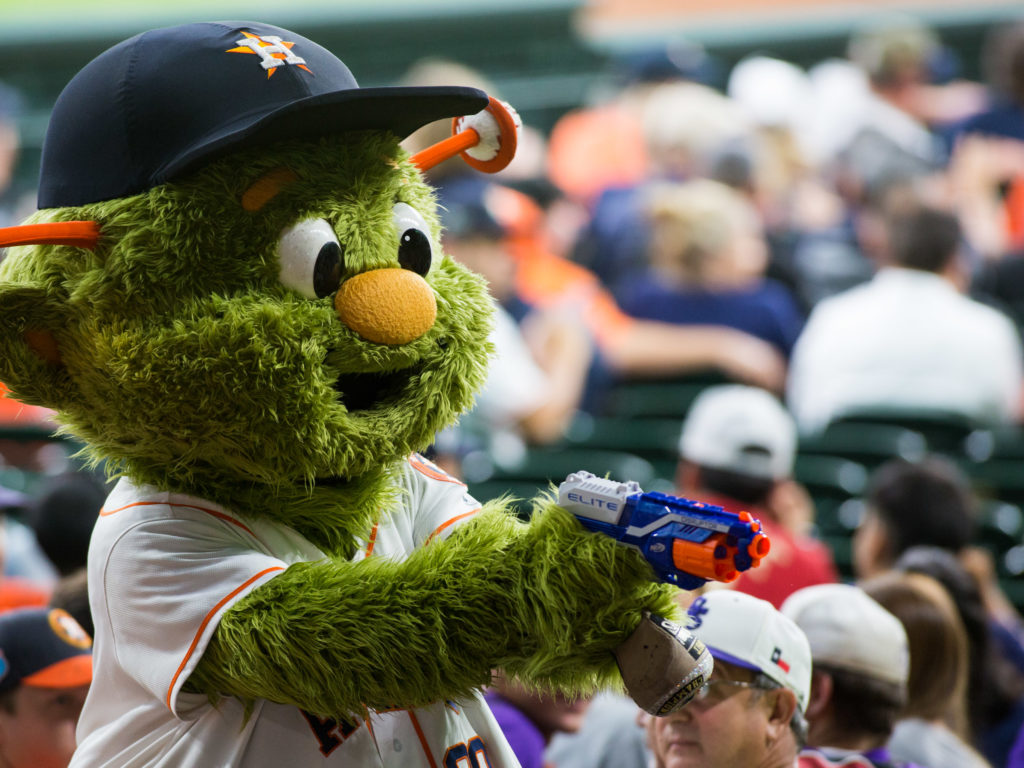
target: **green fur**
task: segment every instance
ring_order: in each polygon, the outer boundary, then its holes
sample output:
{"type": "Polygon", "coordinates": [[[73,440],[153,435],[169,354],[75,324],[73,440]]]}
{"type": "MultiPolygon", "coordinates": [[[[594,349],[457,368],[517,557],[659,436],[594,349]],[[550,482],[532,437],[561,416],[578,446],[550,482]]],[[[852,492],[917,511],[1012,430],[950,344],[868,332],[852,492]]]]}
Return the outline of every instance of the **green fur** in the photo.
{"type": "Polygon", "coordinates": [[[442,541],[435,541],[402,562],[376,557],[349,563],[356,546],[397,494],[397,464],[468,410],[485,377],[492,307],[482,280],[448,258],[438,261],[426,278],[437,300],[437,321],[425,335],[399,347],[370,343],[340,323],[330,298],[311,300],[279,283],[276,244],[282,230],[308,217],[328,220],[345,248],[345,276],[399,264],[391,208],[400,200],[422,213],[438,254],[440,233],[432,194],[390,134],[365,133],[239,152],[208,165],[191,176],[132,197],[36,214],[35,220],[95,219],[103,235],[97,250],[52,246],[13,249],[0,268],[0,377],[19,399],[57,409],[65,429],[87,442],[92,457],[139,483],[210,499],[243,516],[271,519],[295,528],[330,556],[322,561],[292,566],[227,610],[187,687],[209,694],[290,702],[322,715],[357,714],[364,707],[409,706],[467,695],[499,667],[531,683],[578,693],[618,681],[612,651],[637,625],[644,609],[672,615],[671,589],[654,584],[650,569],[635,552],[585,530],[548,499],[527,526],[495,504],[442,541]],[[240,195],[261,174],[284,165],[300,177],[257,212],[242,211],[240,195]],[[365,409],[349,411],[344,398],[365,375],[393,375],[395,389],[365,409]],[[60,364],[42,361],[25,343],[25,331],[51,332],[61,352],[60,364]]]}
{"type": "MultiPolygon", "coordinates": [[[[276,152],[243,152],[215,163],[180,183],[164,185],[134,197],[36,215],[36,219],[95,219],[102,225],[103,241],[95,253],[67,247],[18,248],[0,267],[0,280],[38,287],[57,309],[44,324],[53,331],[63,356],[64,370],[50,372],[20,344],[10,365],[0,359],[0,377],[21,400],[58,408],[66,429],[86,442],[92,455],[136,481],[208,498],[245,514],[261,514],[289,524],[328,549],[350,549],[354,533],[364,533],[379,503],[364,503],[384,493],[385,469],[412,451],[425,449],[436,433],[469,407],[485,376],[490,307],[481,279],[447,258],[427,276],[437,294],[438,320],[426,335],[402,347],[386,347],[366,341],[339,323],[330,298],[312,302],[279,284],[275,249],[279,232],[300,219],[323,216],[338,230],[350,275],[375,267],[397,266],[398,235],[391,222],[393,203],[412,203],[440,237],[431,194],[388,135],[368,135],[281,146],[276,152]],[[352,414],[339,402],[333,385],[351,374],[409,372],[399,394],[375,408],[352,414]],[[261,174],[280,165],[294,169],[301,178],[256,214],[241,211],[240,194],[261,174]],[[58,379],[51,386],[39,387],[42,372],[58,379]],[[356,488],[341,487],[335,478],[349,479],[356,488]]],[[[34,322],[28,311],[8,340],[13,341],[34,322]]]]}
{"type": "Polygon", "coordinates": [[[618,682],[612,653],[638,624],[644,608],[671,617],[676,611],[671,589],[653,583],[649,567],[639,555],[607,538],[589,534],[565,511],[548,501],[536,511],[529,526],[493,505],[444,541],[432,543],[400,562],[378,557],[356,564],[336,560],[296,565],[237,604],[224,618],[198,672],[189,681],[200,690],[228,690],[247,698],[266,698],[291,703],[322,716],[337,717],[361,713],[363,704],[376,708],[424,705],[433,701],[463,697],[489,680],[489,671],[499,667],[537,685],[579,694],[618,682]]]}

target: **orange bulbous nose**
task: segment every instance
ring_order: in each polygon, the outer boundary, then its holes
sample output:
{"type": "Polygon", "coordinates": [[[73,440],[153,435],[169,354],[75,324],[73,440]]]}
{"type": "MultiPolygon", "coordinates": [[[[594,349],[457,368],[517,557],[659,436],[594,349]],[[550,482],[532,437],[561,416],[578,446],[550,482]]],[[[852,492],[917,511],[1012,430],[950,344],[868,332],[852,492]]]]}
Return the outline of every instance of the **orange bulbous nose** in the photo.
{"type": "Polygon", "coordinates": [[[335,308],[343,323],[362,337],[372,342],[389,345],[401,345],[417,339],[431,328],[437,316],[437,306],[433,291],[423,277],[411,270],[387,267],[359,274],[345,281],[335,296],[335,308]]]}

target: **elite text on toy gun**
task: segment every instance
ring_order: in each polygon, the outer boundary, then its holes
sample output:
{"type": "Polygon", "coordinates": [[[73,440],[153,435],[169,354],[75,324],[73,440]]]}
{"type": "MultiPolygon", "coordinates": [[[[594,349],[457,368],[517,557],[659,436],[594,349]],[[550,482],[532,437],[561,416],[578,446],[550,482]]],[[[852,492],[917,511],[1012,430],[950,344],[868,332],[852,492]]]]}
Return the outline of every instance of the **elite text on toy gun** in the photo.
{"type": "Polygon", "coordinates": [[[757,566],[770,549],[770,543],[759,522],[747,512],[733,513],[720,507],[658,492],[643,492],[636,482],[621,482],[599,478],[588,472],[579,471],[569,475],[559,487],[559,504],[566,508],[589,530],[602,533],[639,550],[654,569],[659,579],[686,589],[695,589],[710,580],[729,582],[735,580],[740,572],[757,566]]]}

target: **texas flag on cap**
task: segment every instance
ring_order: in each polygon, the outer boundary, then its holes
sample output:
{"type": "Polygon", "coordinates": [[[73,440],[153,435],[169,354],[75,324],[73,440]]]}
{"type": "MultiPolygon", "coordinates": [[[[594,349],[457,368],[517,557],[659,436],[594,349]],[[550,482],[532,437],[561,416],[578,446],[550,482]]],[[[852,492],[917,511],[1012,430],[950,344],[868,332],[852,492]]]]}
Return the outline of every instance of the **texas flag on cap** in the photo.
{"type": "Polygon", "coordinates": [[[689,608],[688,629],[706,645],[716,662],[722,661],[760,672],[795,693],[801,710],[805,711],[809,695],[811,671],[811,653],[807,638],[795,623],[783,615],[768,602],[730,589],[715,589],[697,598],[689,608]]]}
{"type": "Polygon", "coordinates": [[[91,638],[74,618],[64,610],[55,608],[32,608],[15,610],[0,614],[0,693],[21,685],[42,688],[70,688],[90,684],[92,677],[91,638]]]}

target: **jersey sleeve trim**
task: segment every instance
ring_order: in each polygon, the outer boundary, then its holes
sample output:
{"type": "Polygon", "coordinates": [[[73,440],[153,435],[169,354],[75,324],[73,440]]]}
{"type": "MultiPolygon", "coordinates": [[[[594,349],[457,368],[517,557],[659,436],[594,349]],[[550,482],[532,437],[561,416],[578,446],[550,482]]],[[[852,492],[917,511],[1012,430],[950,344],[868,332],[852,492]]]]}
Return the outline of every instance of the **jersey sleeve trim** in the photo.
{"type": "Polygon", "coordinates": [[[416,453],[408,457],[408,461],[412,468],[429,478],[458,485],[465,487],[466,484],[448,474],[416,453]]]}
{"type": "Polygon", "coordinates": [[[199,627],[186,654],[174,675],[168,688],[165,702],[168,708],[173,712],[172,699],[179,678],[199,644],[202,637],[208,625],[223,607],[233,598],[249,586],[269,573],[284,570],[283,566],[274,566],[265,569],[251,577],[219,601],[204,618],[199,627]]]}
{"type": "Polygon", "coordinates": [[[425,540],[424,545],[428,544],[436,537],[449,527],[459,521],[474,515],[481,511],[481,507],[476,508],[456,516],[446,521],[435,529],[425,540]]]}
{"type": "Polygon", "coordinates": [[[365,553],[365,557],[369,557],[372,553],[374,549],[378,532],[379,522],[375,522],[372,529],[367,545],[365,553]]]}
{"type": "Polygon", "coordinates": [[[138,501],[111,510],[101,509],[99,514],[103,517],[110,516],[122,511],[133,507],[148,506],[166,506],[172,508],[180,508],[193,509],[204,512],[233,525],[243,530],[255,538],[255,535],[247,526],[229,515],[216,510],[195,505],[186,505],[171,503],[164,501],[138,501]]]}

